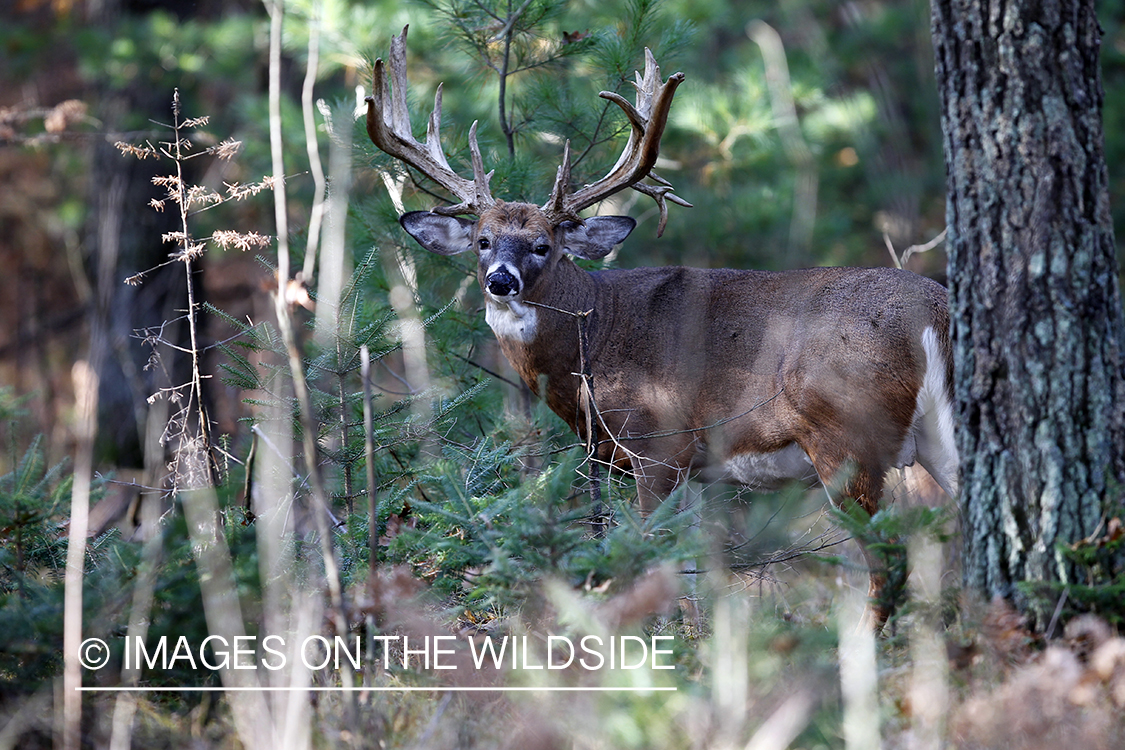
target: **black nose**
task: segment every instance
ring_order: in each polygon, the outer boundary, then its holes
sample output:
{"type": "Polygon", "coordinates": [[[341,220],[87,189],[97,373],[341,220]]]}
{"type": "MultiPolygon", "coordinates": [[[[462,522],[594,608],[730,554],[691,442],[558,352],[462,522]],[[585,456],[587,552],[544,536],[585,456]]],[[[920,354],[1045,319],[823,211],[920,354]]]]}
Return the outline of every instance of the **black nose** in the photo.
{"type": "Polygon", "coordinates": [[[519,282],[511,273],[503,269],[499,269],[486,278],[489,293],[498,297],[503,297],[515,294],[519,291],[519,282]]]}

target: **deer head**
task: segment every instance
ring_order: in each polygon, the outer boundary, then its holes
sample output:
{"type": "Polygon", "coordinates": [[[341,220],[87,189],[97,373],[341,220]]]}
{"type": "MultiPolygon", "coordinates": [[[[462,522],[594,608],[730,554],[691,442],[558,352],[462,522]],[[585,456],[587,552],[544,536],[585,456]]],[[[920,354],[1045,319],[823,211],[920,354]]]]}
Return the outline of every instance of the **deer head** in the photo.
{"type": "Polygon", "coordinates": [[[477,122],[470,129],[469,140],[473,180],[462,178],[451,168],[440,143],[442,88],[438,87],[424,144],[414,139],[406,104],[406,29],[392,40],[390,52],[390,77],[381,58],[374,65],[373,95],[367,98],[367,131],[375,146],[419,171],[461,200],[456,204],[403,215],[401,225],[426,249],[447,256],[475,249],[479,254],[479,278],[483,289],[499,304],[516,303],[547,276],[564,254],[599,260],[627,237],[636,224],[630,217],[608,216],[582,218],[579,212],[628,187],[654,198],[661,212],[657,234],[662,233],[667,221],[667,200],[690,208],[689,203],[674,194],[672,186],[653,172],[673,95],[685,75],[676,72],[664,82],[651,51],[647,50],[644,75],[636,74],[636,105],[613,92],[603,91],[600,96],[620,106],[632,126],[629,140],[613,168],[597,182],[572,192],[570,146],[567,140],[553,187],[545,204],[509,203],[492,198],[490,187],[491,172],[485,173],[476,134],[477,122]],[[657,184],[642,182],[647,176],[657,184]]]}

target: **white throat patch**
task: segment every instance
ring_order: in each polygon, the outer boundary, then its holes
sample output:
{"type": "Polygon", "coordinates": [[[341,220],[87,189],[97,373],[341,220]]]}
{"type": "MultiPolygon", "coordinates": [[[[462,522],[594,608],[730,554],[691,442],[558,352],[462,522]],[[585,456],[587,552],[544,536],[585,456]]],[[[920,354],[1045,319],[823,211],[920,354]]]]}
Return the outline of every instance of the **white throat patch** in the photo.
{"type": "Polygon", "coordinates": [[[497,302],[486,293],[486,321],[498,338],[510,339],[525,343],[529,343],[535,339],[537,331],[537,311],[534,307],[515,300],[505,303],[497,302]]]}

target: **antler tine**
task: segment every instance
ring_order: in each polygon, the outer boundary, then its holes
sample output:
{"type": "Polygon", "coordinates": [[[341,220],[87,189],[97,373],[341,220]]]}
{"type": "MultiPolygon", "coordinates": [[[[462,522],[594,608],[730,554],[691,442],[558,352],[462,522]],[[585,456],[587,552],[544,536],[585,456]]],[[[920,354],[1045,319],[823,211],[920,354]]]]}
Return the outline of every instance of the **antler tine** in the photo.
{"type": "Polygon", "coordinates": [[[391,126],[394,132],[413,140],[412,131],[407,104],[406,96],[408,89],[408,85],[406,73],[406,45],[407,25],[400,36],[392,36],[390,48],[390,63],[392,83],[391,110],[391,126]]]}
{"type": "Polygon", "coordinates": [[[476,123],[470,131],[470,147],[474,176],[473,180],[463,179],[452,170],[442,149],[440,138],[442,87],[438,86],[433,110],[428,121],[426,143],[420,143],[413,137],[407,105],[406,44],[408,25],[400,35],[392,38],[389,57],[390,81],[382,59],[376,60],[373,72],[373,93],[366,99],[368,106],[366,122],[369,137],[378,148],[418,170],[460,199],[462,203],[433,210],[446,215],[479,214],[496,203],[490,192],[489,183],[492,173],[485,174],[476,137],[476,123]]]}
{"type": "Polygon", "coordinates": [[[431,113],[427,127],[426,146],[428,152],[435,162],[452,172],[441,146],[440,129],[442,106],[443,84],[439,83],[435,95],[434,107],[431,113]]]}
{"type": "Polygon", "coordinates": [[[494,169],[485,174],[476,134],[478,122],[474,121],[469,132],[469,143],[472,167],[474,175],[474,181],[462,180],[464,184],[468,186],[468,194],[458,194],[464,201],[459,204],[448,206],[441,206],[430,209],[434,213],[450,216],[471,213],[479,216],[482,211],[496,204],[490,193],[490,181],[495,172],[494,169]]]}
{"type": "Polygon", "coordinates": [[[474,174],[474,183],[478,190],[484,192],[478,195],[478,201],[485,199],[492,203],[489,186],[491,178],[495,174],[495,170],[491,170],[486,174],[483,167],[483,163],[477,139],[477,121],[474,121],[469,133],[469,143],[472,167],[474,174]]]}
{"type": "Polygon", "coordinates": [[[659,219],[656,236],[661,237],[667,222],[667,209],[666,200],[691,209],[693,205],[671,192],[674,188],[670,185],[650,185],[643,183],[637,183],[631,186],[635,190],[651,197],[656,201],[659,211],[659,219]]]}
{"type": "Polygon", "coordinates": [[[571,175],[570,142],[568,138],[565,142],[562,163],[557,170],[556,179],[547,203],[542,207],[544,211],[554,224],[567,220],[581,222],[582,220],[576,211],[569,208],[567,204],[567,196],[571,175]]]}
{"type": "Polygon", "coordinates": [[[628,187],[655,198],[662,214],[657,235],[663,231],[667,218],[666,199],[689,208],[689,203],[672,194],[673,187],[666,181],[651,174],[659,153],[659,144],[665,128],[675,90],[685,79],[684,73],[676,72],[664,82],[651,50],[645,48],[645,74],[637,73],[634,85],[637,90],[635,106],[614,92],[603,91],[598,95],[620,106],[631,125],[631,132],[624,150],[611,170],[600,180],[577,191],[569,196],[565,195],[569,174],[568,158],[564,158],[565,171],[561,168],[549,201],[543,208],[553,222],[577,218],[578,211],[628,187]],[[660,185],[646,185],[640,181],[651,175],[660,185]]]}

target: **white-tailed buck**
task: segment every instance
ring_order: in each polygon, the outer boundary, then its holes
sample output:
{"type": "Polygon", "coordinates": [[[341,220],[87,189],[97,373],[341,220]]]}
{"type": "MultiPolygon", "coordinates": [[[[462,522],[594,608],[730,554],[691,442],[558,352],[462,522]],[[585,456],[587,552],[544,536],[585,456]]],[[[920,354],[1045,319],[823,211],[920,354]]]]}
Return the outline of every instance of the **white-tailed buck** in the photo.
{"type": "Polygon", "coordinates": [[[890,269],[824,268],[780,272],[670,267],[585,272],[569,256],[600,260],[629,235],[636,222],[623,216],[580,217],[580,211],[627,187],[656,199],[663,231],[667,199],[688,206],[652,171],[675,89],[685,77],[679,72],[664,80],[647,50],[644,76],[638,74],[636,106],[609,91],[600,95],[622,107],[633,129],[624,152],[609,173],[595,184],[571,191],[568,143],[549,200],[542,206],[493,199],[473,129],[469,132],[473,180],[461,178],[451,169],[440,145],[441,91],[439,87],[424,144],[414,139],[406,112],[405,31],[391,42],[391,86],[381,59],[374,64],[373,96],[368,98],[367,130],[376,146],[421,172],[460,199],[460,204],[402,215],[401,224],[425,249],[444,255],[477,251],[487,320],[515,371],[581,436],[598,441],[598,458],[635,475],[642,509],[649,510],[692,472],[765,490],[793,480],[821,481],[840,497],[851,497],[871,513],[878,509],[887,470],[919,462],[951,496],[956,491],[957,467],[950,404],[951,365],[946,290],[939,284],[906,271],[890,269]]]}

